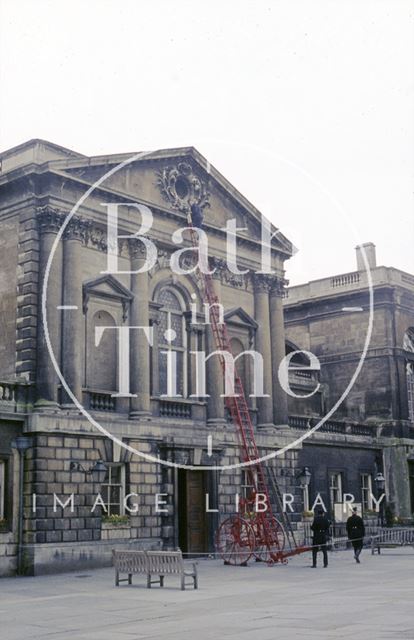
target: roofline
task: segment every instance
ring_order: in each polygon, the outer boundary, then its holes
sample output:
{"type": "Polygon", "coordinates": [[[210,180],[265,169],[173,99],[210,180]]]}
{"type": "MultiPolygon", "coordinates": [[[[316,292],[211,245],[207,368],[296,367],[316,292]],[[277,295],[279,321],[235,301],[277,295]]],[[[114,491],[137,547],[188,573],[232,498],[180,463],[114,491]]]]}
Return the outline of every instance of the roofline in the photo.
{"type": "Polygon", "coordinates": [[[0,158],[3,158],[14,154],[14,153],[26,148],[40,144],[47,146],[60,151],[66,152],[78,158],[86,158],[87,156],[76,151],[41,138],[33,138],[24,142],[0,152],[0,158]]]}
{"type": "MultiPolygon", "coordinates": [[[[137,158],[134,162],[146,162],[150,160],[160,160],[165,158],[189,156],[197,162],[204,170],[208,174],[212,176],[225,191],[231,195],[238,204],[248,211],[261,223],[261,216],[266,217],[213,165],[193,146],[187,146],[183,147],[177,147],[145,152],[142,158],[137,158]]],[[[139,153],[138,151],[129,153],[101,155],[86,157],[86,163],[82,159],[62,159],[52,160],[47,163],[51,166],[57,167],[61,170],[86,166],[101,166],[103,163],[108,165],[120,163],[139,153]]],[[[279,231],[278,235],[280,242],[289,244],[285,248],[286,253],[291,255],[294,247],[292,242],[276,227],[273,224],[274,231],[279,231]]]]}
{"type": "MultiPolygon", "coordinates": [[[[193,146],[187,146],[144,152],[142,158],[137,158],[134,162],[145,162],[149,160],[158,160],[175,157],[190,157],[201,166],[204,171],[211,176],[236,203],[251,214],[261,226],[262,218],[268,219],[235,187],[193,146]]],[[[73,177],[68,169],[75,168],[117,164],[139,153],[140,152],[91,156],[86,156],[46,140],[35,138],[9,149],[0,154],[0,158],[4,158],[22,149],[41,144],[69,154],[76,157],[46,160],[37,166],[49,167],[52,171],[58,169],[57,173],[65,174],[69,177],[73,177]]],[[[294,244],[270,222],[274,232],[279,231],[278,236],[279,242],[283,247],[282,253],[289,257],[293,256],[294,244]]],[[[22,169],[25,165],[17,168],[22,169]]],[[[7,171],[2,175],[7,175],[7,171]]]]}

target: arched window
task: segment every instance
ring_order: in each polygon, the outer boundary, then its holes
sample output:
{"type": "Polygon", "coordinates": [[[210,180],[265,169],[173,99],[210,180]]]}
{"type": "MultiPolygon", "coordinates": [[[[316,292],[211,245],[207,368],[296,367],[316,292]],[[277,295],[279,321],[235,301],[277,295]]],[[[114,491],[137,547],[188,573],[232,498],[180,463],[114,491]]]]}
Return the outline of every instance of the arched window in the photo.
{"type": "Polygon", "coordinates": [[[406,371],[407,396],[408,412],[408,419],[412,422],[414,422],[414,354],[414,328],[409,328],[404,336],[403,343],[403,349],[407,352],[406,371]]]}
{"type": "Polygon", "coordinates": [[[309,367],[309,359],[302,351],[299,347],[297,347],[291,343],[285,342],[285,354],[288,355],[293,352],[298,351],[301,353],[296,353],[292,357],[290,361],[290,365],[292,368],[292,375],[300,378],[319,379],[319,372],[311,370],[306,370],[306,366],[309,367]],[[299,369],[295,370],[295,366],[297,367],[304,366],[305,369],[299,369]]]}
{"type": "Polygon", "coordinates": [[[98,346],[95,346],[95,327],[111,327],[117,325],[111,314],[103,310],[99,310],[93,315],[88,333],[87,357],[86,370],[86,384],[88,388],[98,391],[116,391],[117,387],[117,338],[116,331],[112,330],[105,330],[102,335],[98,346]]]}
{"type": "Polygon", "coordinates": [[[174,352],[176,359],[176,394],[185,397],[187,396],[187,372],[186,343],[186,334],[185,319],[183,313],[185,308],[184,301],[180,293],[170,287],[166,287],[161,289],[157,297],[158,303],[162,304],[159,315],[158,337],[159,351],[158,357],[159,371],[159,391],[160,395],[167,395],[168,389],[167,352],[174,352]]]}
{"type": "Polygon", "coordinates": [[[403,343],[403,348],[404,350],[409,352],[414,353],[414,328],[409,328],[411,329],[408,329],[404,336],[403,343]]]}

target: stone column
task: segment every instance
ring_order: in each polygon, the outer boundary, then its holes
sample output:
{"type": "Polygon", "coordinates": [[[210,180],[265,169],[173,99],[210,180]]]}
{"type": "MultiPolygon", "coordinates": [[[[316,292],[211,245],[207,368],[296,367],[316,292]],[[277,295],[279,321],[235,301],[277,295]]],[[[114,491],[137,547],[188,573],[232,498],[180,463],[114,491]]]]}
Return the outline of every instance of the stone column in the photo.
{"type": "MultiPolygon", "coordinates": [[[[64,271],[63,278],[63,305],[75,308],[62,311],[62,323],[63,327],[62,340],[62,369],[65,380],[75,397],[82,403],[82,390],[84,374],[84,345],[85,341],[84,332],[83,298],[82,291],[82,243],[86,243],[87,222],[73,217],[64,233],[63,248],[64,271]]],[[[63,404],[74,405],[72,400],[63,390],[62,394],[63,404]]]]}
{"type": "MultiPolygon", "coordinates": [[[[134,419],[150,414],[150,347],[147,338],[142,330],[131,330],[130,335],[130,385],[132,394],[136,394],[130,401],[130,418],[134,419]]],[[[149,315],[148,270],[143,273],[131,273],[131,290],[133,294],[130,315],[130,326],[150,327],[149,315]]],[[[139,270],[144,264],[146,256],[142,243],[136,240],[129,240],[129,246],[132,272],[139,270]]]]}
{"type": "Polygon", "coordinates": [[[284,320],[283,303],[284,283],[282,279],[275,278],[270,292],[270,321],[271,343],[272,371],[273,412],[274,425],[288,425],[288,417],[287,394],[282,388],[279,383],[278,371],[280,363],[285,356],[285,341],[284,320]]]}
{"type": "Polygon", "coordinates": [[[254,290],[255,318],[258,324],[256,339],[256,350],[262,355],[263,361],[263,386],[266,397],[257,398],[258,412],[258,426],[268,426],[273,424],[272,387],[272,372],[271,349],[270,322],[269,297],[269,279],[267,275],[256,274],[254,281],[254,290]]]}
{"type": "MultiPolygon", "coordinates": [[[[207,392],[209,395],[207,409],[208,423],[223,423],[225,414],[225,398],[220,395],[224,393],[224,379],[219,357],[215,355],[207,361],[207,392]]],[[[207,327],[206,336],[206,349],[208,354],[216,350],[214,338],[210,323],[207,327]]],[[[221,273],[218,267],[213,277],[213,284],[215,293],[217,296],[220,303],[221,301],[221,273]]]]}
{"type": "MultiPolygon", "coordinates": [[[[40,252],[39,259],[38,301],[37,350],[37,366],[36,371],[37,399],[35,405],[36,409],[57,408],[57,399],[58,378],[50,358],[46,341],[42,313],[42,302],[43,286],[47,262],[51,253],[53,244],[64,217],[56,211],[48,207],[43,207],[38,211],[39,245],[40,252]]],[[[61,317],[62,312],[56,308],[62,304],[62,243],[59,242],[52,261],[48,280],[46,296],[46,304],[48,332],[52,349],[58,363],[60,362],[61,317]]]]}
{"type": "Polygon", "coordinates": [[[198,350],[198,337],[199,325],[192,325],[188,317],[186,324],[187,338],[187,381],[188,397],[196,393],[196,380],[194,362],[195,364],[195,356],[191,355],[191,353],[198,350]]]}

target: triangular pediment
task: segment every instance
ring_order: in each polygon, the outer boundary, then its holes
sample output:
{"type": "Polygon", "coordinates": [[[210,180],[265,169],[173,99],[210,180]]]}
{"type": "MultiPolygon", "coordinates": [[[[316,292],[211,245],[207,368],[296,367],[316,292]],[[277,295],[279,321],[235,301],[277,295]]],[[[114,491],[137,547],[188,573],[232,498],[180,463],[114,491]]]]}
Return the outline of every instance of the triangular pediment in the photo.
{"type": "MultiPolygon", "coordinates": [[[[262,213],[193,147],[186,147],[148,152],[100,156],[53,161],[48,165],[52,170],[79,180],[89,185],[97,181],[112,168],[124,162],[125,166],[106,178],[102,187],[136,202],[141,202],[161,212],[175,212],[185,217],[189,202],[196,202],[202,209],[204,216],[204,224],[207,230],[223,229],[229,219],[236,219],[238,228],[246,227],[246,230],[238,232],[238,236],[247,240],[261,241],[262,213]]],[[[293,249],[291,242],[280,232],[272,240],[272,248],[280,252],[286,259],[292,255],[293,249]]],[[[277,230],[272,225],[272,233],[277,230]]]]}
{"type": "Polygon", "coordinates": [[[229,309],[224,315],[225,322],[229,322],[242,325],[253,329],[257,329],[258,323],[241,307],[229,309]]]}
{"type": "Polygon", "coordinates": [[[86,308],[88,300],[92,297],[95,297],[120,302],[123,306],[125,311],[127,305],[130,303],[133,298],[132,292],[114,277],[110,274],[106,274],[97,278],[83,282],[83,287],[84,309],[86,308]]]}

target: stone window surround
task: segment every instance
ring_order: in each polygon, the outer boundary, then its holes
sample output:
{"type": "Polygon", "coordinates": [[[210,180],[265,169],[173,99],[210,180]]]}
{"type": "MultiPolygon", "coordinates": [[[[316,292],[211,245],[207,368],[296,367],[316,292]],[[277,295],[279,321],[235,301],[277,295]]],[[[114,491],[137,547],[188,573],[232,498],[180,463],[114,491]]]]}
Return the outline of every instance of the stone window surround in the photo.
{"type": "Polygon", "coordinates": [[[329,493],[331,505],[332,512],[333,512],[335,503],[342,502],[343,496],[343,471],[331,470],[329,472],[329,493]]]}
{"type": "Polygon", "coordinates": [[[110,487],[119,487],[119,513],[114,512],[117,515],[125,515],[124,498],[126,494],[126,463],[106,463],[108,470],[108,480],[105,480],[101,488],[101,492],[103,500],[107,509],[107,512],[103,512],[104,517],[105,516],[115,515],[111,512],[111,508],[117,503],[111,502],[110,491],[110,487]],[[120,469],[120,482],[112,482],[112,469],[120,469]]]}
{"type": "Polygon", "coordinates": [[[373,490],[373,481],[372,474],[367,472],[363,472],[360,474],[361,482],[361,501],[363,510],[372,510],[373,506],[372,496],[373,490]]]}

